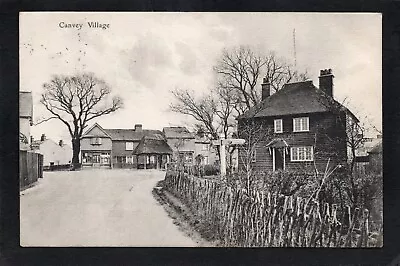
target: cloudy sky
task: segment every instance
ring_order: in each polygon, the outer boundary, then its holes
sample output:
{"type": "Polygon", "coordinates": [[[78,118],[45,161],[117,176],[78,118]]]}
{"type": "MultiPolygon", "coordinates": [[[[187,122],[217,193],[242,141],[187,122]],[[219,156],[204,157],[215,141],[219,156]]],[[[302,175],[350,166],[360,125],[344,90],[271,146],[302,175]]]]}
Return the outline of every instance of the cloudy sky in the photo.
{"type": "MultiPolygon", "coordinates": [[[[81,13],[20,13],[20,91],[32,91],[33,95],[35,120],[50,116],[39,103],[43,83],[49,81],[54,74],[72,74],[82,72],[92,72],[110,84],[114,92],[124,99],[124,109],[96,120],[105,128],[133,128],[135,123],[142,123],[144,128],[161,129],[165,126],[190,125],[191,119],[168,111],[168,106],[172,99],[170,91],[176,88],[186,88],[201,92],[211,88],[214,82],[212,68],[224,48],[247,45],[266,52],[272,51],[293,63],[293,29],[295,29],[297,68],[302,71],[306,70],[317,87],[319,69],[332,68],[334,73],[334,97],[341,102],[346,99],[347,106],[364,122],[382,128],[382,111],[381,14],[284,13],[81,13]],[[97,22],[110,25],[107,29],[89,28],[87,22],[97,22]],[[81,29],[60,27],[60,23],[84,24],[81,29]]],[[[42,133],[55,140],[70,138],[66,128],[60,121],[52,120],[31,128],[33,136],[38,139],[42,133]]]]}

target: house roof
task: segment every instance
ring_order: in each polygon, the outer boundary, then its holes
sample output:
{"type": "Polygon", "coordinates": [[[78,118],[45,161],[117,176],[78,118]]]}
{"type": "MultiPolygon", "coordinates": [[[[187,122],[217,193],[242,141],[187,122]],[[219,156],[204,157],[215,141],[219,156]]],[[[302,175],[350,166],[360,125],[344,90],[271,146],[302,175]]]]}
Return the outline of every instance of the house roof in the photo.
{"type": "Polygon", "coordinates": [[[133,152],[133,154],[139,155],[142,154],[171,154],[173,153],[171,148],[167,143],[165,140],[164,136],[161,134],[153,134],[155,135],[143,136],[142,138],[137,146],[133,152]]]}
{"type": "Polygon", "coordinates": [[[325,112],[329,111],[332,106],[336,105],[348,111],[357,119],[349,110],[319,89],[314,86],[311,80],[308,81],[285,84],[281,90],[263,100],[261,103],[253,107],[242,115],[238,117],[238,119],[249,118],[281,116],[287,115],[312,113],[325,112]]]}
{"type": "Polygon", "coordinates": [[[194,134],[190,132],[189,131],[186,127],[164,127],[163,130],[164,134],[166,138],[188,138],[190,139],[194,138],[194,134]]]}
{"type": "Polygon", "coordinates": [[[19,91],[19,112],[20,117],[27,117],[32,119],[33,115],[33,104],[32,93],[30,92],[19,91]]]}
{"type": "Polygon", "coordinates": [[[139,131],[135,131],[134,129],[105,129],[105,130],[110,136],[112,140],[124,140],[139,141],[145,136],[158,135],[162,135],[162,132],[158,130],[149,130],[143,129],[139,131]]]}
{"type": "Polygon", "coordinates": [[[382,153],[383,150],[382,141],[381,141],[373,147],[368,153],[371,154],[371,153],[374,154],[382,153]]]}
{"type": "Polygon", "coordinates": [[[83,135],[82,137],[92,137],[95,136],[88,133],[95,127],[99,128],[106,136],[111,138],[111,137],[107,132],[105,129],[103,129],[97,122],[91,126],[83,135]]]}
{"type": "Polygon", "coordinates": [[[287,142],[283,139],[279,138],[275,139],[274,139],[267,144],[266,147],[271,148],[278,148],[287,147],[289,146],[287,142]]]}

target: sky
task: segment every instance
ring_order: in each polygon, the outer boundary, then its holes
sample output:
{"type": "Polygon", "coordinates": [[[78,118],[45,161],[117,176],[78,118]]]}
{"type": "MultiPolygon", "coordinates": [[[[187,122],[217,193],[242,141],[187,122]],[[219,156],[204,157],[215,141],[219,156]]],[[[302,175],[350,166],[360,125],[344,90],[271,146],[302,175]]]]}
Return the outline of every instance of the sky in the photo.
{"type": "MultiPolygon", "coordinates": [[[[382,129],[382,15],[377,13],[174,13],[145,12],[141,13],[30,12],[20,14],[20,91],[32,91],[34,106],[34,122],[51,116],[39,102],[43,83],[50,81],[54,74],[73,75],[77,73],[91,72],[108,83],[112,89],[112,94],[124,98],[124,108],[112,114],[93,120],[105,128],[134,128],[134,124],[142,124],[145,129],[161,129],[166,126],[190,126],[194,122],[189,117],[169,111],[169,105],[173,99],[170,91],[177,88],[193,90],[200,94],[213,87],[215,76],[212,69],[224,49],[245,45],[267,53],[272,52],[294,63],[293,32],[295,28],[296,58],[297,69],[306,72],[317,87],[320,69],[332,68],[334,76],[334,98],[344,103],[364,123],[382,129]],[[88,21],[109,25],[104,28],[89,28],[88,21]],[[82,28],[65,28],[65,24],[83,24],[82,28]]],[[[49,120],[30,129],[36,140],[43,133],[54,141],[71,139],[67,130],[60,120],[49,120]]]]}

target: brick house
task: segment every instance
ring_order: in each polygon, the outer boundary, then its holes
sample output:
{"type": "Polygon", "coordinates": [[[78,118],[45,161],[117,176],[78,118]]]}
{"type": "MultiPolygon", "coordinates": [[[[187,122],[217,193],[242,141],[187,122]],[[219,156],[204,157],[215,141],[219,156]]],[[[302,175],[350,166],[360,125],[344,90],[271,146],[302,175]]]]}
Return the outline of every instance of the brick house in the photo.
{"type": "Polygon", "coordinates": [[[81,144],[81,160],[83,166],[100,166],[116,168],[145,168],[144,165],[148,165],[148,168],[156,167],[159,168],[163,166],[166,161],[169,161],[172,151],[167,144],[162,132],[158,130],[153,130],[143,129],[141,124],[136,124],[134,129],[103,129],[99,124],[95,123],[82,137],[81,144]],[[135,151],[141,140],[146,147],[145,151],[151,149],[151,153],[144,153],[136,154],[135,151]]]}
{"type": "Polygon", "coordinates": [[[282,89],[271,95],[269,82],[264,78],[262,86],[262,101],[238,118],[238,136],[247,140],[252,127],[258,129],[251,133],[252,139],[257,139],[257,133],[260,139],[251,144],[251,149],[245,145],[239,149],[239,168],[249,164],[256,170],[269,171],[302,169],[307,168],[311,170],[314,166],[323,172],[329,158],[330,166],[345,163],[348,156],[348,151],[346,143],[346,128],[349,123],[358,123],[359,121],[352,112],[333,99],[333,75],[331,69],[327,70],[321,70],[319,80],[319,88],[315,87],[311,81],[300,82],[285,84],[282,89]]]}
{"type": "Polygon", "coordinates": [[[167,141],[168,145],[172,148],[173,152],[172,160],[175,161],[179,158],[186,164],[194,164],[195,144],[195,138],[194,134],[190,132],[186,127],[163,127],[163,133],[167,141]]]}

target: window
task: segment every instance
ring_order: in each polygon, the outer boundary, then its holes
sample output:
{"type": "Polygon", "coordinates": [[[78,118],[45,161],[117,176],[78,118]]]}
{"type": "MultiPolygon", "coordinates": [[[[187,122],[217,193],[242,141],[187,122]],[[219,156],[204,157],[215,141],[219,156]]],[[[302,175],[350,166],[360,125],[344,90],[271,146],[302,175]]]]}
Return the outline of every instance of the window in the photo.
{"type": "Polygon", "coordinates": [[[251,162],[256,162],[256,150],[253,150],[251,153],[251,162]]]}
{"type": "Polygon", "coordinates": [[[208,151],[208,149],[209,145],[207,144],[203,144],[202,147],[203,152],[204,151],[208,151]]]}
{"type": "Polygon", "coordinates": [[[277,133],[282,133],[283,131],[283,124],[282,119],[275,119],[274,122],[274,132],[277,133]]]}
{"type": "Polygon", "coordinates": [[[313,161],[313,147],[311,146],[304,146],[302,147],[292,147],[291,150],[291,161],[313,161]]]}
{"type": "Polygon", "coordinates": [[[298,118],[293,118],[293,131],[296,132],[300,132],[309,131],[309,118],[307,117],[302,117],[298,118]]]}
{"type": "Polygon", "coordinates": [[[93,137],[92,139],[91,137],[91,144],[94,145],[101,145],[101,138],[97,137],[93,137]]]}
{"type": "Polygon", "coordinates": [[[134,160],[133,156],[127,156],[126,159],[126,163],[129,164],[133,164],[133,158],[134,160]]]}
{"type": "Polygon", "coordinates": [[[133,150],[133,142],[126,142],[126,150],[133,150]]]}

